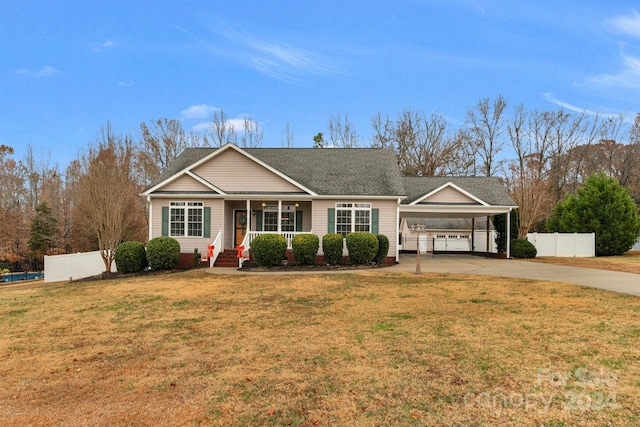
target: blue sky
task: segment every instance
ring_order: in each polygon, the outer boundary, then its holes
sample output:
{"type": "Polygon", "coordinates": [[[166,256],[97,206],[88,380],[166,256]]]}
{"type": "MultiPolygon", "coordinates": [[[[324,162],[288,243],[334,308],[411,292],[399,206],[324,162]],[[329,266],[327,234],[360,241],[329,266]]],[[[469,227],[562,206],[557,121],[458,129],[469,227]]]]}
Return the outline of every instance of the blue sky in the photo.
{"type": "Polygon", "coordinates": [[[569,109],[607,114],[626,112],[633,117],[640,109],[640,4],[630,1],[397,0],[339,1],[192,1],[128,0],[74,1],[16,0],[4,3],[0,9],[0,143],[16,148],[15,159],[22,158],[27,144],[51,154],[51,160],[63,169],[109,120],[117,131],[136,135],[141,123],[160,118],[180,118],[186,130],[201,128],[218,108],[235,120],[252,115],[264,131],[264,146],[279,147],[287,122],[293,132],[295,147],[311,147],[313,134],[326,131],[330,116],[346,113],[366,142],[372,133],[371,117],[379,111],[392,117],[407,108],[430,113],[440,112],[455,126],[464,124],[467,110],[483,98],[494,98],[502,94],[512,107],[522,102],[526,109],[569,109]]]}

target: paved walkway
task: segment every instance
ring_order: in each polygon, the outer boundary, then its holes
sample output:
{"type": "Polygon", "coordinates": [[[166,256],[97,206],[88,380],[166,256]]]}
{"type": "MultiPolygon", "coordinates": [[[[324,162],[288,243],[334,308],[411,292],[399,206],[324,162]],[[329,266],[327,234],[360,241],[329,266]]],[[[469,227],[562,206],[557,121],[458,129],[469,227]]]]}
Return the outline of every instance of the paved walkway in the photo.
{"type": "MultiPolygon", "coordinates": [[[[631,273],[573,267],[519,260],[494,259],[464,255],[429,255],[421,256],[420,264],[422,273],[433,272],[485,275],[554,281],[569,283],[640,296],[640,275],[631,273]]],[[[386,272],[416,272],[416,256],[412,254],[400,254],[399,264],[380,270],[386,272]]],[[[232,268],[216,268],[207,270],[213,274],[305,274],[305,272],[294,272],[254,273],[242,272],[232,268]]],[[[346,273],[344,270],[321,272],[307,272],[313,274],[346,273]]],[[[349,272],[370,271],[368,270],[351,270],[349,272]]]]}

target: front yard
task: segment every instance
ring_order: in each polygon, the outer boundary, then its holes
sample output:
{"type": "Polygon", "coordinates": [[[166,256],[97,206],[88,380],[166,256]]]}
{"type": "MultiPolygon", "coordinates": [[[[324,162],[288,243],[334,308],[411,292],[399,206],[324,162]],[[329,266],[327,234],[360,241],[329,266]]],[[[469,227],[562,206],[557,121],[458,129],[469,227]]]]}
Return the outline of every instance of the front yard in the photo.
{"type": "Polygon", "coordinates": [[[584,258],[550,257],[538,257],[531,260],[533,261],[550,263],[578,267],[600,269],[633,273],[640,274],[640,251],[630,251],[620,256],[584,258]]]}
{"type": "Polygon", "coordinates": [[[550,282],[444,274],[391,274],[373,269],[356,274],[217,276],[199,271],[114,280],[45,285],[19,285],[0,287],[0,374],[4,380],[0,393],[0,417],[5,425],[158,425],[425,426],[491,426],[495,425],[568,426],[640,425],[640,300],[632,296],[550,282]]]}

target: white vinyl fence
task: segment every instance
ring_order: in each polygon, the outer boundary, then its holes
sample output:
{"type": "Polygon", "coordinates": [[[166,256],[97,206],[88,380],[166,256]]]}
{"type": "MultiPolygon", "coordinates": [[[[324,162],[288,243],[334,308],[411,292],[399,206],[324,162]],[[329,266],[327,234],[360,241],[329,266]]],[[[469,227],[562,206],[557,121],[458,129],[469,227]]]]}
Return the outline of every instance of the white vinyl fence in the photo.
{"type": "Polygon", "coordinates": [[[595,233],[529,233],[526,238],[537,248],[537,256],[560,257],[595,257],[595,233]]]}
{"type": "MultiPolygon", "coordinates": [[[[105,266],[99,251],[91,252],[49,256],[44,257],[45,283],[54,282],[76,280],[101,274],[105,271],[105,266]]],[[[112,272],[117,272],[116,267],[114,262],[111,269],[112,272]]]]}

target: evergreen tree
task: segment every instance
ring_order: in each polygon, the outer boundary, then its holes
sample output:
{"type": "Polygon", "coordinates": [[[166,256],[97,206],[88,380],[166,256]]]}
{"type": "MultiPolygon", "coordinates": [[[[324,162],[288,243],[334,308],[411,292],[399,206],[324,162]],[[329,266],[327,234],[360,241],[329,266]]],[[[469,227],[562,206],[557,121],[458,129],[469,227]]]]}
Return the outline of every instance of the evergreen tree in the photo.
{"type": "MultiPolygon", "coordinates": [[[[498,253],[506,253],[506,247],[507,235],[506,224],[507,214],[493,216],[492,221],[496,231],[496,242],[498,253]]],[[[510,213],[510,237],[512,241],[518,237],[519,217],[518,209],[513,209],[510,213]]]]}
{"type": "Polygon", "coordinates": [[[556,206],[548,223],[549,231],[589,233],[595,233],[596,239],[596,256],[620,255],[628,251],[636,241],[640,233],[640,220],[637,207],[628,190],[620,185],[617,180],[600,173],[589,177],[575,195],[569,195],[556,206]]]}
{"type": "Polygon", "coordinates": [[[30,235],[28,246],[32,252],[41,257],[47,253],[51,246],[57,226],[57,222],[51,210],[46,203],[41,203],[36,208],[36,214],[31,224],[30,235]]]}

